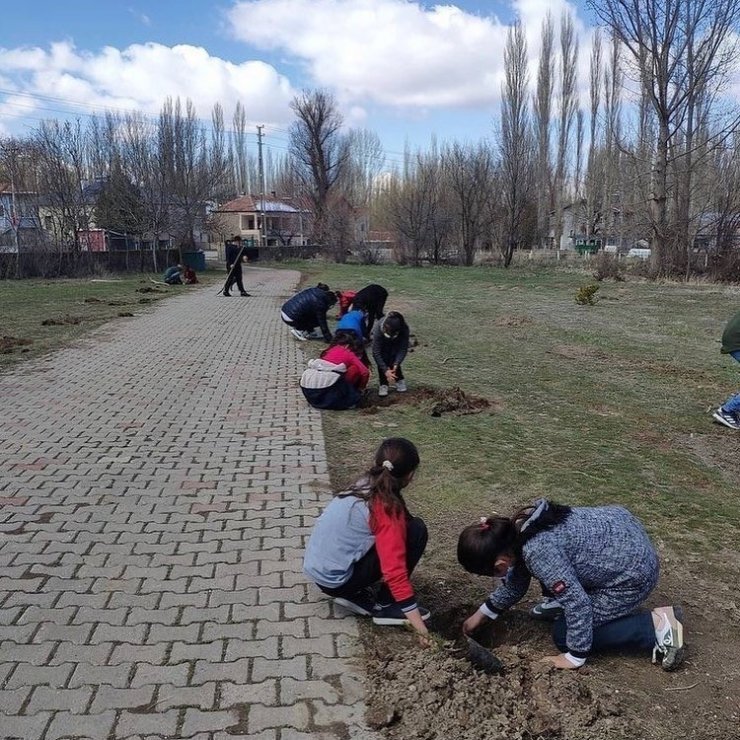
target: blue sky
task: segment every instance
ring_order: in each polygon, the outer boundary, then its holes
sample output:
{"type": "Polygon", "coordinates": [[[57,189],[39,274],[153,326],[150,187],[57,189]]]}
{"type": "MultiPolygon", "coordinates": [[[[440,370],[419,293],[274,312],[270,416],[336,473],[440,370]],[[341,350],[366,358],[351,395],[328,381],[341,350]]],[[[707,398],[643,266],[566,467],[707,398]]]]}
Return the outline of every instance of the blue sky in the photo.
{"type": "Polygon", "coordinates": [[[40,118],[88,113],[110,108],[155,114],[166,95],[192,97],[203,118],[218,99],[229,117],[237,100],[242,100],[252,124],[266,123],[271,145],[278,149],[285,144],[285,132],[290,122],[289,101],[303,87],[325,87],[335,92],[348,125],[376,130],[393,160],[399,157],[405,143],[425,147],[433,134],[440,139],[476,140],[491,133],[497,109],[502,70],[502,50],[508,23],[519,14],[530,39],[530,57],[535,64],[540,21],[548,9],[557,17],[565,8],[575,11],[582,46],[587,48],[589,36],[585,12],[563,0],[516,0],[512,3],[460,1],[443,6],[406,0],[196,0],[122,2],[35,0],[32,13],[4,13],[0,42],[0,133],[26,133],[40,118]]]}

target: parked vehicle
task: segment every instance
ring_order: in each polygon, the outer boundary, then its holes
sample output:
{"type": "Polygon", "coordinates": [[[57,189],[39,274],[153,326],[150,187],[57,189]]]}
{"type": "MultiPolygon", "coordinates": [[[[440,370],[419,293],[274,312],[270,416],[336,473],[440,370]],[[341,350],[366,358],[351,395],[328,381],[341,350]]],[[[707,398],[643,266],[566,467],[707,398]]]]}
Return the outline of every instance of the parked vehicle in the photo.
{"type": "Polygon", "coordinates": [[[627,258],[635,258],[639,259],[646,260],[650,259],[651,255],[651,248],[631,248],[627,253],[627,258]]]}

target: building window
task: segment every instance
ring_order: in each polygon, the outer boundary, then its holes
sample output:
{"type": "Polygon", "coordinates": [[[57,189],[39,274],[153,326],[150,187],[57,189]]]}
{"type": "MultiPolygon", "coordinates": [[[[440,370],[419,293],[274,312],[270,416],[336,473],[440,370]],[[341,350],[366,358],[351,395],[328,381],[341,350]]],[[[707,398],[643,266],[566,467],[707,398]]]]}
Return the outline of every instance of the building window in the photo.
{"type": "Polygon", "coordinates": [[[241,231],[251,231],[255,230],[255,217],[252,215],[241,215],[241,231]]]}

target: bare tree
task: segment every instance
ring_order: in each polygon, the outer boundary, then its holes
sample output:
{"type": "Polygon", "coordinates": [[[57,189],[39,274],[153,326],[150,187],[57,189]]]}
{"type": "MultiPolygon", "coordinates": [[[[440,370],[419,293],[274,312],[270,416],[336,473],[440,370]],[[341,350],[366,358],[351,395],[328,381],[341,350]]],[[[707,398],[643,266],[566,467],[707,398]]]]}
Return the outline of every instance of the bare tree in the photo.
{"type": "MultiPolygon", "coordinates": [[[[654,264],[659,272],[676,271],[678,255],[689,254],[687,215],[693,167],[682,164],[682,191],[675,201],[681,216],[671,212],[670,201],[672,187],[670,168],[672,158],[681,157],[690,162],[694,152],[694,136],[698,103],[701,97],[714,95],[722,88],[735,61],[740,0],[600,0],[591,5],[598,18],[609,27],[625,48],[655,120],[656,140],[651,152],[652,158],[650,191],[648,199],[654,264]]],[[[740,118],[734,113],[716,124],[704,150],[709,152],[737,128],[740,118]]]]}
{"type": "Polygon", "coordinates": [[[215,105],[212,117],[212,134],[209,142],[204,127],[197,117],[192,100],[186,100],[184,110],[179,99],[167,99],[160,114],[157,130],[158,134],[158,159],[163,165],[166,178],[166,190],[171,211],[170,221],[173,226],[181,248],[193,249],[195,244],[195,226],[205,219],[205,204],[215,193],[226,172],[225,146],[222,111],[219,105],[215,105]]]}
{"type": "Polygon", "coordinates": [[[501,178],[505,227],[500,247],[505,268],[510,266],[515,249],[526,243],[527,212],[530,207],[534,179],[532,170],[533,156],[533,144],[530,125],[527,90],[528,86],[527,51],[526,40],[522,26],[518,21],[509,29],[504,54],[505,81],[502,86],[501,121],[499,147],[501,163],[501,178]]]}
{"type": "MultiPolygon", "coordinates": [[[[327,245],[331,242],[329,223],[330,198],[336,184],[340,180],[349,157],[347,143],[341,132],[343,120],[333,96],[325,90],[303,91],[292,100],[291,107],[297,118],[290,128],[290,150],[297,177],[311,201],[313,209],[313,238],[316,243],[327,245]]],[[[335,257],[342,259],[344,251],[341,245],[334,245],[335,257]]]]}
{"type": "Polygon", "coordinates": [[[553,89],[553,65],[554,29],[551,15],[548,11],[542,23],[541,36],[541,49],[539,61],[536,93],[534,99],[534,115],[536,124],[538,152],[537,165],[537,188],[538,192],[537,209],[537,237],[542,247],[549,232],[550,214],[554,206],[553,199],[552,167],[550,152],[550,136],[553,89]]]}
{"type": "Polygon", "coordinates": [[[599,117],[601,102],[602,68],[602,46],[600,29],[595,30],[592,42],[589,91],[590,95],[589,124],[589,143],[586,167],[585,198],[585,211],[586,237],[592,237],[597,221],[597,202],[599,189],[601,182],[600,169],[597,165],[596,154],[600,136],[599,117]]]}
{"type": "Polygon", "coordinates": [[[81,233],[88,232],[93,204],[87,202],[85,188],[89,173],[87,163],[88,148],[85,133],[79,120],[73,121],[44,120],[35,135],[35,145],[39,154],[40,168],[39,183],[50,212],[48,216],[53,222],[53,231],[63,245],[71,247],[74,256],[82,251],[81,233]]]}
{"type": "Polygon", "coordinates": [[[455,143],[445,149],[442,155],[442,163],[455,215],[455,223],[459,230],[460,242],[464,264],[472,265],[482,237],[486,229],[487,203],[491,186],[493,167],[493,159],[490,149],[484,143],[475,147],[462,145],[455,143]]]}
{"type": "Polygon", "coordinates": [[[565,203],[566,180],[568,172],[571,133],[575,117],[577,101],[576,92],[576,83],[578,48],[572,17],[569,12],[564,12],[561,18],[560,31],[560,66],[558,140],[558,146],[555,173],[555,215],[554,238],[556,249],[560,249],[563,230],[563,211],[565,203]]]}
{"type": "Polygon", "coordinates": [[[235,188],[236,194],[244,195],[251,192],[251,184],[249,175],[247,145],[247,135],[246,131],[247,123],[246,111],[241,102],[237,101],[232,121],[233,129],[231,133],[231,141],[233,153],[235,188]]]}

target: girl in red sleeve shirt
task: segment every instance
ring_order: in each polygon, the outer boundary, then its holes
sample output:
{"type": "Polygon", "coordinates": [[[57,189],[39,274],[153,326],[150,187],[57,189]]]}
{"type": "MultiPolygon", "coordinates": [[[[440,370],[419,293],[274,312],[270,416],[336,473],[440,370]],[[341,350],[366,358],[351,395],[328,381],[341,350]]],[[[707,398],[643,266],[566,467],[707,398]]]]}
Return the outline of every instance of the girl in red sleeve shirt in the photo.
{"type": "Polygon", "coordinates": [[[402,490],[410,483],[419,464],[418,450],[410,441],[402,438],[388,438],[380,445],[371,468],[351,489],[337,495],[316,522],[307,546],[304,561],[304,571],[324,593],[334,597],[335,603],[355,614],[372,617],[374,623],[380,625],[402,625],[408,622],[418,632],[422,645],[430,644],[425,623],[430,613],[418,605],[410,580],[410,575],[424,551],[427,541],[427,529],[422,519],[411,515],[402,496],[402,490]],[[378,584],[377,593],[372,587],[378,584]]]}

